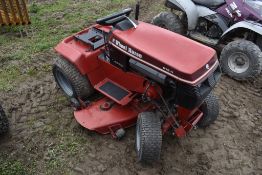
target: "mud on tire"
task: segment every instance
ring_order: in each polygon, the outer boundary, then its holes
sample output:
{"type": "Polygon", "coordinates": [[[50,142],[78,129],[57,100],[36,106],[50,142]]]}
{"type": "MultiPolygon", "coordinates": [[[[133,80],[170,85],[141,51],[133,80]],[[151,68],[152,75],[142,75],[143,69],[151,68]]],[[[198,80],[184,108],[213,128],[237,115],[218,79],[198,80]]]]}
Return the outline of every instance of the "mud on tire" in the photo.
{"type": "Polygon", "coordinates": [[[67,96],[71,97],[75,97],[76,96],[84,100],[94,92],[93,88],[90,83],[90,82],[86,76],[82,75],[76,67],[71,63],[65,59],[60,57],[55,60],[55,63],[53,67],[53,73],[57,83],[67,96]]]}
{"type": "Polygon", "coordinates": [[[155,113],[151,112],[144,112],[139,114],[137,121],[136,132],[136,149],[138,157],[139,162],[151,163],[160,159],[160,156],[162,144],[162,134],[160,118],[155,115],[155,113]]]}
{"type": "Polygon", "coordinates": [[[197,125],[202,128],[204,128],[208,126],[213,123],[217,118],[219,114],[219,104],[216,96],[212,93],[210,93],[204,101],[201,107],[199,108],[201,109],[203,113],[203,117],[202,118],[198,123],[197,125]]]}
{"type": "Polygon", "coordinates": [[[177,15],[173,13],[169,12],[162,12],[153,18],[152,23],[155,25],[166,29],[179,34],[184,34],[185,32],[185,28],[177,15]]]}
{"type": "Polygon", "coordinates": [[[239,40],[231,42],[227,45],[226,45],[222,51],[220,58],[221,65],[224,73],[237,80],[252,80],[256,78],[261,72],[262,66],[262,53],[260,49],[257,45],[250,41],[244,40],[239,40]],[[236,60],[235,64],[234,65],[234,60],[236,60]],[[244,60],[244,62],[242,61],[240,60],[244,60]],[[237,60],[239,59],[240,61],[237,60]]]}
{"type": "Polygon", "coordinates": [[[1,105],[0,106],[0,135],[1,135],[7,132],[9,127],[9,125],[7,117],[1,105]]]}

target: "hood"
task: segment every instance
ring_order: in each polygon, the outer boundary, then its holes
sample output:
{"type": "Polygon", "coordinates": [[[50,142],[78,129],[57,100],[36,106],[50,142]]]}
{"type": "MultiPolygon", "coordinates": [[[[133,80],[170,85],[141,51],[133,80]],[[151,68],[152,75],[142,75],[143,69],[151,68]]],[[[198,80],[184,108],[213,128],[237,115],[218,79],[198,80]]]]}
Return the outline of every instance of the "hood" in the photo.
{"type": "Polygon", "coordinates": [[[208,73],[213,66],[217,64],[217,60],[216,51],[213,49],[180,35],[153,25],[141,22],[139,22],[138,28],[134,28],[124,31],[114,30],[110,42],[113,46],[122,51],[127,53],[132,57],[143,63],[169,75],[170,76],[181,80],[182,78],[186,82],[190,84],[196,84],[203,75],[208,73]]]}

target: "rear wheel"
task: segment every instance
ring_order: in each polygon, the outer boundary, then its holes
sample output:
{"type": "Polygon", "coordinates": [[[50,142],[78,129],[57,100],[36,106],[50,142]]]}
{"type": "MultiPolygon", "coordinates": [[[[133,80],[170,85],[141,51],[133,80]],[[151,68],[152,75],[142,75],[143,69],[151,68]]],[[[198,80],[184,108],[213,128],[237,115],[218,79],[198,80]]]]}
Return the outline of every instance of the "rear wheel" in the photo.
{"type": "Polygon", "coordinates": [[[159,117],[157,117],[155,113],[151,112],[144,112],[139,114],[137,122],[136,131],[136,149],[138,157],[138,160],[141,162],[151,163],[155,161],[159,160],[161,151],[162,143],[162,136],[161,123],[159,117]]]}
{"type": "Polygon", "coordinates": [[[153,18],[152,23],[157,26],[161,27],[174,32],[180,34],[185,34],[185,28],[180,20],[180,19],[176,14],[169,12],[162,12],[153,18]]]}
{"type": "Polygon", "coordinates": [[[197,125],[202,128],[206,127],[213,123],[217,118],[219,114],[219,104],[217,99],[215,95],[211,93],[210,93],[204,101],[200,108],[201,109],[203,113],[203,117],[202,118],[198,123],[197,125]]]}
{"type": "Polygon", "coordinates": [[[8,130],[9,125],[7,117],[1,105],[0,106],[0,135],[6,133],[8,130]]]}
{"type": "Polygon", "coordinates": [[[257,45],[250,41],[244,40],[239,40],[231,42],[227,45],[226,45],[222,51],[220,59],[221,65],[224,72],[231,77],[237,80],[252,80],[260,74],[262,67],[262,53],[260,49],[257,45]]]}
{"type": "Polygon", "coordinates": [[[61,58],[57,58],[55,64],[53,68],[53,73],[56,81],[59,86],[67,96],[71,98],[76,97],[77,97],[84,100],[93,93],[93,89],[87,77],[81,74],[77,68],[75,66],[65,59],[61,58]]]}

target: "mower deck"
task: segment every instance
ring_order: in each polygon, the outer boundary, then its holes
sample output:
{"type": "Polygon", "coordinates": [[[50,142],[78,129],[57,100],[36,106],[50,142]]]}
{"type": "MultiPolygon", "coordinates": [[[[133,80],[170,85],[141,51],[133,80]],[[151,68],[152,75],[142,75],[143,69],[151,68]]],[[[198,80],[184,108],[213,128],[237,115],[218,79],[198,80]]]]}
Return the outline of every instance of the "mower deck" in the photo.
{"type": "Polygon", "coordinates": [[[126,128],[135,125],[137,118],[138,114],[143,111],[149,108],[149,106],[142,106],[138,102],[134,101],[132,101],[129,105],[123,106],[113,102],[109,98],[105,97],[105,98],[99,100],[93,103],[86,108],[78,111],[74,111],[74,115],[77,121],[84,127],[90,130],[96,131],[102,134],[106,134],[111,133],[113,136],[113,133],[117,130],[121,128],[126,128]]]}

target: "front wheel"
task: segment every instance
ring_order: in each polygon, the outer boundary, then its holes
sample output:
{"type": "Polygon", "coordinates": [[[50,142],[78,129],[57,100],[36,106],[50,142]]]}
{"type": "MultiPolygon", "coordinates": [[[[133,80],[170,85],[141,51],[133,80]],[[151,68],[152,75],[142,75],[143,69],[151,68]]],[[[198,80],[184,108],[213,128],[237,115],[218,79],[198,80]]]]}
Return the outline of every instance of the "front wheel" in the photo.
{"type": "Polygon", "coordinates": [[[162,144],[162,134],[160,118],[154,113],[152,112],[144,112],[139,114],[137,121],[136,130],[136,149],[138,157],[138,161],[147,163],[151,163],[160,159],[160,156],[162,144]]]}
{"type": "Polygon", "coordinates": [[[9,125],[7,117],[1,105],[0,106],[0,135],[1,135],[7,132],[9,127],[9,125]]]}
{"type": "Polygon", "coordinates": [[[208,126],[213,123],[217,118],[219,114],[219,104],[217,99],[215,95],[211,93],[210,93],[204,101],[200,108],[203,113],[203,117],[201,119],[198,123],[197,126],[204,128],[208,126]]]}
{"type": "Polygon", "coordinates": [[[226,45],[222,51],[220,58],[221,65],[224,73],[237,80],[252,80],[260,74],[262,67],[262,53],[260,49],[257,45],[250,41],[244,40],[238,40],[236,41],[230,42],[230,43],[226,45]]]}
{"type": "Polygon", "coordinates": [[[180,19],[176,14],[169,12],[162,12],[153,18],[152,23],[155,25],[160,27],[182,35],[185,34],[185,28],[180,19]]]}

